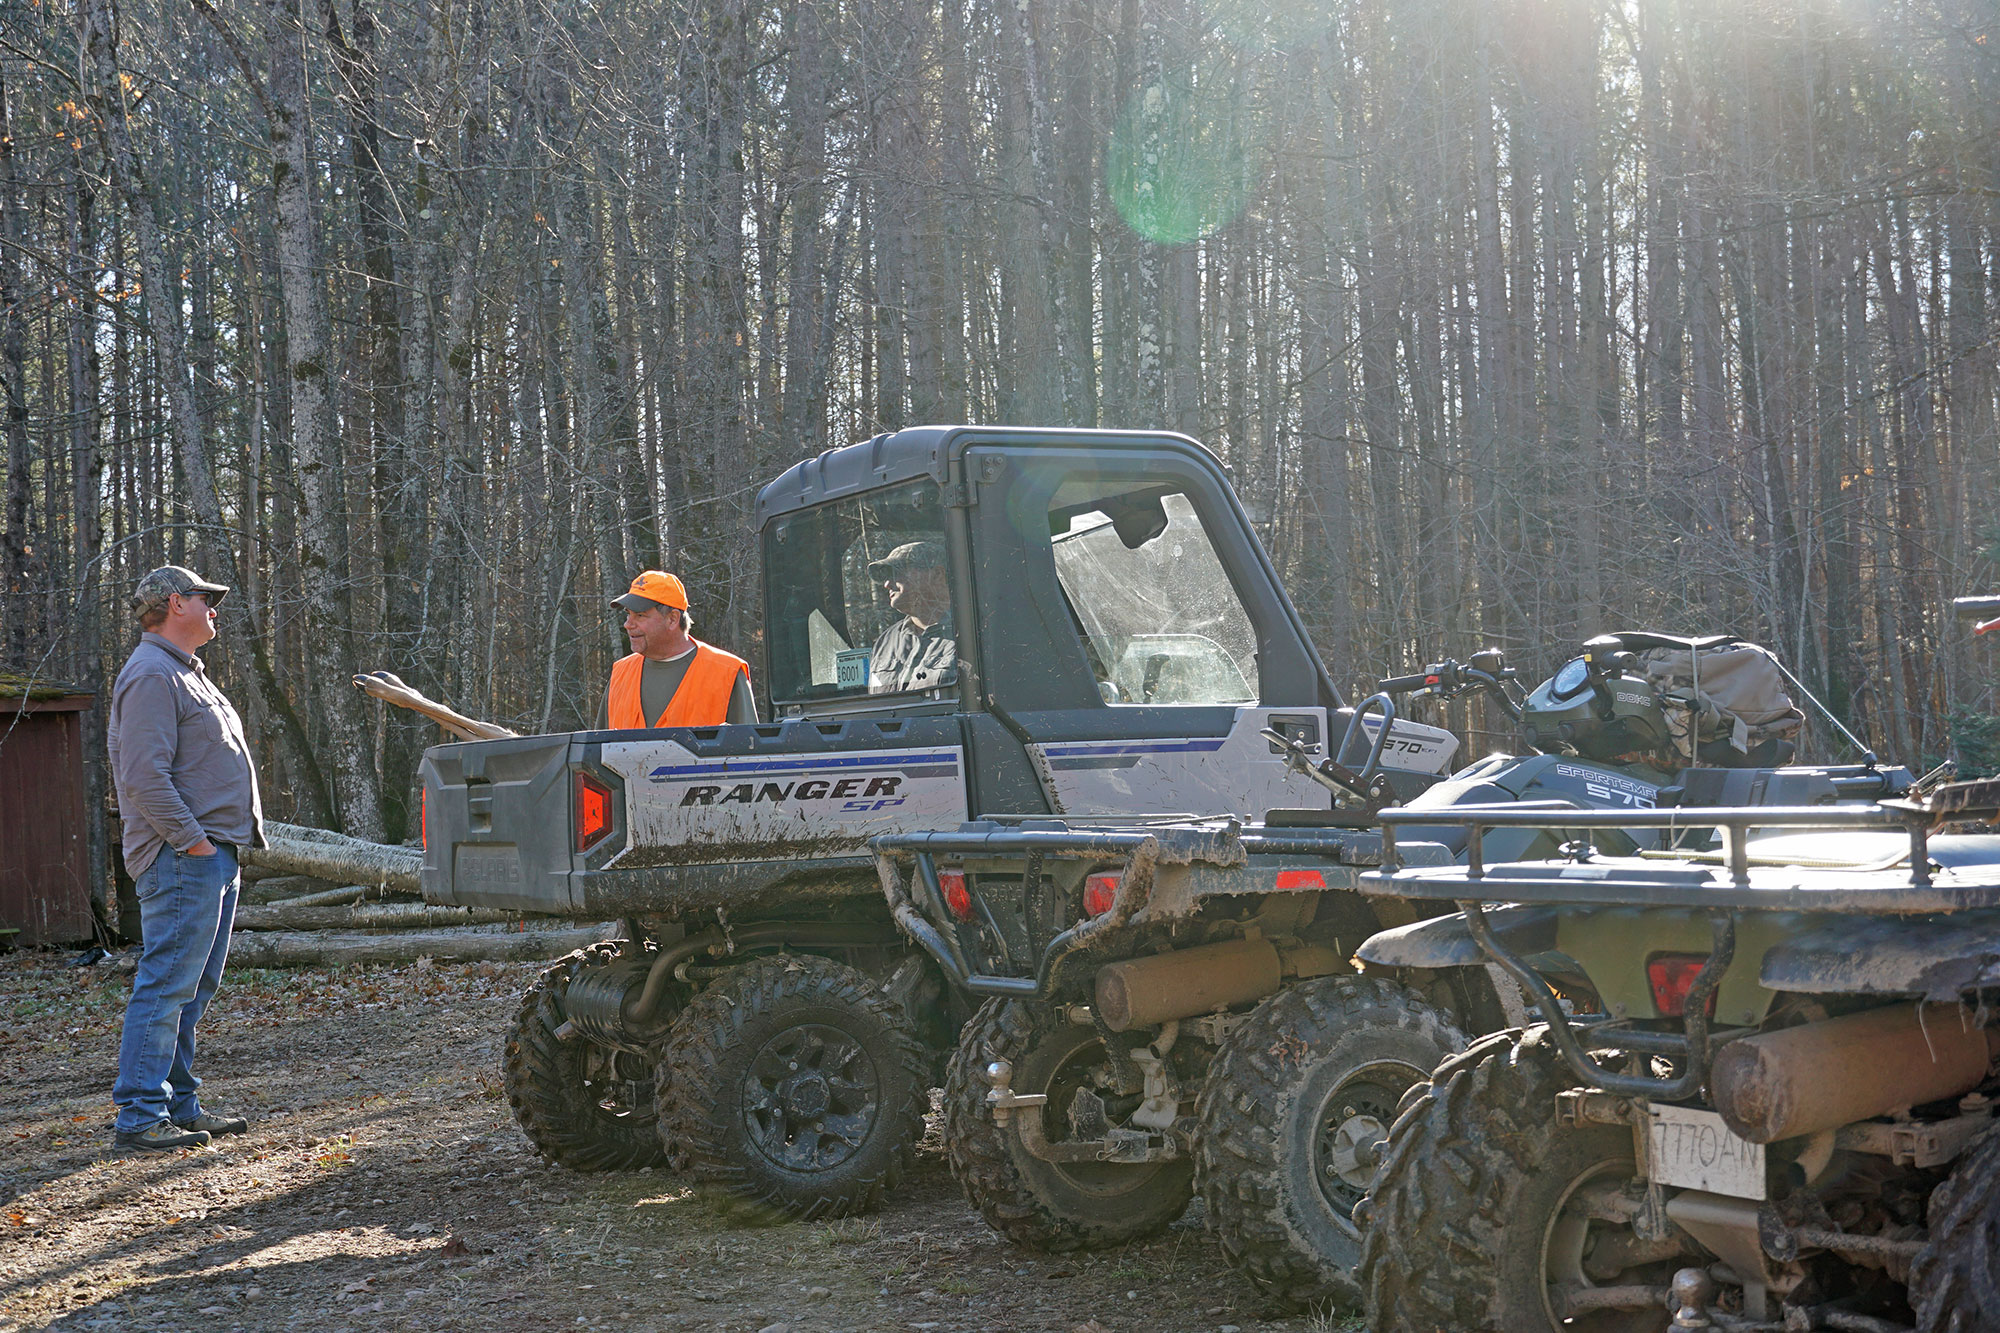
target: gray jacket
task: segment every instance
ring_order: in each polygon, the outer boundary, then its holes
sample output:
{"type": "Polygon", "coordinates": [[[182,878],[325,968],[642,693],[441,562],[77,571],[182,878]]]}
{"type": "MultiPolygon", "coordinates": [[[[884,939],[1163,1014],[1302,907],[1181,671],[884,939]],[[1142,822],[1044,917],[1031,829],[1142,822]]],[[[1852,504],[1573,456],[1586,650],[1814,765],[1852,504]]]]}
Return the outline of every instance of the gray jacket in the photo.
{"type": "Polygon", "coordinates": [[[183,852],[205,838],[240,845],[265,846],[259,792],[239,714],[209,678],[201,661],[155,633],[147,631],[115,681],[108,726],[108,748],[123,826],[123,851],[128,873],[136,878],[152,865],[164,845],[183,852]]]}

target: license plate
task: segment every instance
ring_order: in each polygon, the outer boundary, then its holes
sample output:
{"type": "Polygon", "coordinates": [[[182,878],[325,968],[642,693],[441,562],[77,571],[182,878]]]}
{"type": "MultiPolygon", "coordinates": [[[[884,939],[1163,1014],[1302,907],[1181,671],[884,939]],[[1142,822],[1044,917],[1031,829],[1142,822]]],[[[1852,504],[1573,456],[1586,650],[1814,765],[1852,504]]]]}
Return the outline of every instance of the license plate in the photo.
{"type": "Polygon", "coordinates": [[[1706,1191],[1743,1199],[1760,1200],[1767,1198],[1765,1146],[1750,1142],[1731,1132],[1719,1114],[1686,1107],[1653,1105],[1649,1109],[1647,1156],[1649,1178],[1658,1184],[1706,1191]]]}

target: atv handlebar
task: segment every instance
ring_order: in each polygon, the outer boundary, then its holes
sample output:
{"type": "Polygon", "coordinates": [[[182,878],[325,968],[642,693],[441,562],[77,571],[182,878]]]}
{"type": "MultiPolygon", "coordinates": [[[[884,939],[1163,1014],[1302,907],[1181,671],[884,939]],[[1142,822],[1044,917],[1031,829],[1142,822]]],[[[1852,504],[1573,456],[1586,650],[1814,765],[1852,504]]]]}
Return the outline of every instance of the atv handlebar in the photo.
{"type": "Polygon", "coordinates": [[[1505,687],[1518,679],[1514,670],[1506,666],[1500,650],[1487,649],[1473,655],[1471,661],[1463,664],[1453,659],[1430,664],[1420,673],[1381,679],[1376,689],[1383,694],[1434,694],[1447,700],[1470,690],[1482,690],[1495,700],[1511,720],[1519,722],[1522,706],[1505,687]]]}

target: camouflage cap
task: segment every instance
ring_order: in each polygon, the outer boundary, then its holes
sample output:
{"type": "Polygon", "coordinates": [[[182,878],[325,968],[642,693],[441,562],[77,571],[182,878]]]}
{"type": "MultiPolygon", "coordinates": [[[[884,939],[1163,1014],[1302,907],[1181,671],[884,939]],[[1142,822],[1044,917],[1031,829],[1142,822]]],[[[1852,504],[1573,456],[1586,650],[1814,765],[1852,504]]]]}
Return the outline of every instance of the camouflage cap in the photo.
{"type": "Polygon", "coordinates": [[[141,612],[164,608],[172,595],[205,594],[210,606],[218,606],[230,587],[204,580],[185,567],[169,565],[152,570],[139,580],[132,599],[133,610],[141,612]]]}
{"type": "Polygon", "coordinates": [[[943,569],[945,561],[945,551],[940,542],[925,540],[906,543],[896,547],[881,559],[870,562],[868,569],[871,578],[879,582],[895,574],[943,569]]]}

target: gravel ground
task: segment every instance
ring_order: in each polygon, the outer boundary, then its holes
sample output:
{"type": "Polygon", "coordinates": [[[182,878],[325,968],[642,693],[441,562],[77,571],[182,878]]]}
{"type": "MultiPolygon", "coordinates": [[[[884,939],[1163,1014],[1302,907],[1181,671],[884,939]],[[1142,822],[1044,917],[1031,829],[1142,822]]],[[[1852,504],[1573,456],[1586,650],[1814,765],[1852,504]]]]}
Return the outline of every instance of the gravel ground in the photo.
{"type": "Polygon", "coordinates": [[[517,1130],[501,1092],[497,1063],[504,1025],[539,964],[443,964],[327,971],[232,971],[204,1023],[201,1057],[207,1105],[249,1115],[252,1130],[197,1151],[132,1158],[112,1151],[109,1091],[129,975],[110,965],[76,970],[64,954],[0,956],[0,1333],[42,1329],[206,1333],[259,1330],[709,1330],[713,1333],[952,1333],[974,1329],[1099,1333],[1125,1329],[1225,1333],[1360,1333],[1359,1322],[1339,1314],[1263,1319],[1253,1291],[1221,1262],[1194,1209],[1159,1239],[1080,1257],[1038,1255],[999,1241],[961,1199],[931,1132],[911,1181],[874,1216],[829,1223],[748,1226],[715,1210],[672,1174],[582,1175],[540,1161],[517,1130]]]}

